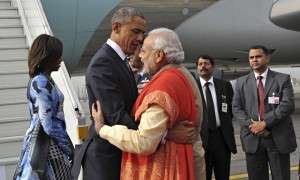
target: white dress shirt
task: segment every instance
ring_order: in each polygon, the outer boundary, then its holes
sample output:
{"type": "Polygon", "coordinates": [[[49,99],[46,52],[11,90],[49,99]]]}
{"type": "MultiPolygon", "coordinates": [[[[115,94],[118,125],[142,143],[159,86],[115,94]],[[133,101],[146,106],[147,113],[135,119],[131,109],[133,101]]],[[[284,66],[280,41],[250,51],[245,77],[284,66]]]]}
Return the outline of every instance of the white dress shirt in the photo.
{"type": "Polygon", "coordinates": [[[205,99],[205,102],[207,102],[206,98],[205,87],[206,89],[205,84],[206,82],[210,82],[209,87],[212,97],[213,101],[215,114],[216,122],[217,127],[220,127],[221,124],[218,111],[217,99],[216,94],[215,85],[213,81],[213,77],[212,77],[207,81],[200,77],[200,81],[202,89],[203,94],[205,99]]]}
{"type": "Polygon", "coordinates": [[[262,76],[263,78],[262,79],[263,87],[265,87],[266,79],[268,71],[268,67],[262,74],[257,74],[259,73],[254,72],[255,77],[257,86],[258,86],[259,80],[257,78],[258,76],[262,76]]]}
{"type": "Polygon", "coordinates": [[[122,60],[125,60],[126,56],[122,49],[121,48],[117,43],[110,39],[108,39],[106,43],[112,48],[114,49],[114,50],[119,56],[122,60]]]}

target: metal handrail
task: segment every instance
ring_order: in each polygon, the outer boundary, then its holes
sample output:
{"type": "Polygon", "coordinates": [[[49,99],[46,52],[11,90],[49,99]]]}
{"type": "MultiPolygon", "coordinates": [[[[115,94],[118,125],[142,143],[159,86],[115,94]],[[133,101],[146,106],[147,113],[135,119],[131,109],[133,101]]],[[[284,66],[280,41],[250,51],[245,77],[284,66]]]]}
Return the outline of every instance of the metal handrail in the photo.
{"type": "Polygon", "coordinates": [[[44,12],[42,5],[40,1],[41,0],[33,0],[35,1],[39,11],[38,12],[40,16],[41,18],[42,16],[42,23],[46,33],[50,35],[54,35],[53,34],[52,30],[48,22],[48,20],[45,15],[44,12]]]}

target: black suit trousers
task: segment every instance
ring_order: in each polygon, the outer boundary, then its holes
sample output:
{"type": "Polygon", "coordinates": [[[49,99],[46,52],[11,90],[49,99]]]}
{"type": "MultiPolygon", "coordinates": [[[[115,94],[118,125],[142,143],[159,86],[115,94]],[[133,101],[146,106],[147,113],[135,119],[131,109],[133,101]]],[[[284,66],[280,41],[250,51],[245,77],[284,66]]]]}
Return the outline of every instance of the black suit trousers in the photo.
{"type": "Polygon", "coordinates": [[[214,172],[215,178],[217,180],[229,180],[230,172],[230,167],[231,153],[226,144],[220,128],[216,128],[218,129],[211,131],[210,129],[208,132],[208,144],[205,150],[206,173],[207,180],[211,180],[212,178],[212,172],[214,172]]]}
{"type": "Polygon", "coordinates": [[[83,180],[91,180],[95,179],[104,180],[116,180],[120,179],[121,159],[122,153],[121,151],[117,149],[116,148],[114,152],[108,153],[95,153],[95,151],[99,151],[99,147],[97,146],[102,143],[97,141],[103,141],[98,138],[94,137],[88,148],[84,157],[83,158],[83,180]]]}

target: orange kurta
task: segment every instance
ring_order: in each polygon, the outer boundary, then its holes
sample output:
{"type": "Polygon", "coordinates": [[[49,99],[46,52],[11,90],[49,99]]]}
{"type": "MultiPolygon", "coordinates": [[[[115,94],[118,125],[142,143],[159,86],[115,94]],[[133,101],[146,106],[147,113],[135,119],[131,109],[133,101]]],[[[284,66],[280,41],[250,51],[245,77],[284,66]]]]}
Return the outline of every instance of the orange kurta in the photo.
{"type": "MultiPolygon", "coordinates": [[[[143,90],[136,101],[133,109],[133,113],[135,116],[136,121],[140,121],[140,118],[144,111],[152,105],[157,105],[163,108],[168,117],[167,128],[172,128],[176,121],[185,120],[196,121],[196,107],[192,89],[190,83],[181,72],[175,68],[171,67],[166,67],[159,72],[143,90]]],[[[177,144],[168,140],[165,144],[160,144],[158,147],[156,152],[150,155],[140,155],[124,152],[123,155],[121,170],[121,179],[126,180],[139,180],[143,179],[148,180],[195,180],[194,169],[194,165],[192,145],[190,144],[177,144]]]]}

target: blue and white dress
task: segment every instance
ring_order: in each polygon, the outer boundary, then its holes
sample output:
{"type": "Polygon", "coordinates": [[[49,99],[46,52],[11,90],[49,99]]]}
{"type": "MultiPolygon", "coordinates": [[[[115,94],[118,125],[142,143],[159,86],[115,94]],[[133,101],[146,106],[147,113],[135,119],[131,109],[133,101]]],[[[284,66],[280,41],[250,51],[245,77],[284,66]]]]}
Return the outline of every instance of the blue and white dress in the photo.
{"type": "MultiPolygon", "coordinates": [[[[29,85],[29,95],[28,104],[29,106],[31,119],[30,126],[26,133],[23,144],[22,150],[22,154],[20,168],[21,166],[21,172],[17,179],[18,180],[38,180],[39,178],[36,173],[33,172],[30,164],[31,158],[29,152],[29,145],[32,139],[32,135],[33,131],[39,120],[40,120],[44,130],[58,145],[66,157],[66,158],[70,158],[72,151],[72,149],[66,129],[63,110],[63,103],[64,97],[60,90],[55,86],[54,82],[45,75],[41,73],[41,74],[35,76],[31,81],[29,85]]],[[[55,180],[54,172],[51,166],[50,162],[48,162],[46,171],[47,173],[47,179],[51,180],[55,180]]]]}

